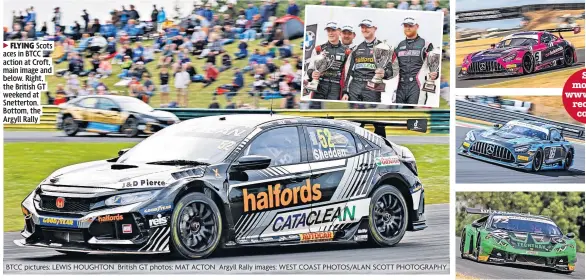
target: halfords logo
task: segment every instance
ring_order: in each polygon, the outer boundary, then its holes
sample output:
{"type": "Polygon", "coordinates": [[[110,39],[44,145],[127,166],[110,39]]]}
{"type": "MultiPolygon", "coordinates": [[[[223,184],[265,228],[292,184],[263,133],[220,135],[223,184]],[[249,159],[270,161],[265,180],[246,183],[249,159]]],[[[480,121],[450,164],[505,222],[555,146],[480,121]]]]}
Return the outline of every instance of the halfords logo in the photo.
{"type": "Polygon", "coordinates": [[[320,200],[322,196],[320,188],[320,184],[315,184],[312,186],[308,178],[305,185],[289,188],[281,189],[281,184],[276,184],[275,186],[269,185],[267,192],[260,192],[256,194],[248,192],[248,189],[243,189],[244,208],[244,212],[254,211],[288,206],[303,203],[308,203],[320,200]]]}
{"type": "Polygon", "coordinates": [[[400,161],[398,157],[396,156],[389,156],[385,157],[379,157],[375,158],[375,162],[377,166],[393,166],[400,165],[400,161]]]}
{"type": "Polygon", "coordinates": [[[335,221],[342,222],[356,220],[356,206],[354,205],[350,207],[344,207],[340,206],[323,209],[319,209],[316,211],[311,211],[308,213],[298,213],[287,216],[286,218],[281,216],[277,217],[273,225],[273,230],[274,232],[299,228],[302,228],[314,225],[326,224],[330,224],[335,221]]]}
{"type": "Polygon", "coordinates": [[[119,214],[115,215],[109,215],[98,217],[98,222],[101,223],[108,222],[119,221],[123,220],[123,216],[119,214]]]}

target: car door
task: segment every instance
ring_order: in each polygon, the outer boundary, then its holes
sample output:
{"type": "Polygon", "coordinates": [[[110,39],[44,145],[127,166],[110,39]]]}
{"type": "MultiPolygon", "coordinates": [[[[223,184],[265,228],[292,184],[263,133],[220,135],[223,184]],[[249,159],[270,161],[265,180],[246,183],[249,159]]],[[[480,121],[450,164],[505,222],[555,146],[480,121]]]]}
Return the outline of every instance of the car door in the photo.
{"type": "Polygon", "coordinates": [[[563,56],[563,47],[554,43],[558,38],[548,33],[543,33],[540,39],[540,43],[542,51],[540,52],[539,59],[539,64],[547,63],[555,61],[563,56]]]}
{"type": "Polygon", "coordinates": [[[544,165],[547,166],[555,165],[562,161],[565,157],[567,152],[563,146],[563,139],[561,134],[558,129],[550,129],[549,136],[549,140],[548,144],[544,149],[544,165]]]}
{"type": "Polygon", "coordinates": [[[311,222],[310,231],[315,232],[331,231],[343,228],[368,213],[368,199],[365,199],[367,190],[375,169],[375,150],[366,148],[360,137],[349,131],[335,127],[319,126],[305,126],[310,165],[312,172],[312,184],[319,184],[323,199],[312,203],[312,212],[316,218],[311,222]]]}
{"type": "Polygon", "coordinates": [[[269,167],[265,169],[236,172],[232,171],[229,174],[229,198],[232,214],[236,222],[235,229],[237,242],[241,243],[265,241],[272,241],[282,235],[298,233],[297,224],[298,220],[287,213],[295,209],[310,209],[312,200],[319,199],[318,189],[314,189],[309,180],[311,173],[306,154],[302,146],[303,141],[301,127],[295,126],[286,126],[265,130],[251,140],[238,157],[253,155],[266,156],[272,159],[269,167]]]}
{"type": "Polygon", "coordinates": [[[103,132],[116,132],[120,131],[121,121],[121,109],[119,105],[109,98],[102,97],[98,98],[98,102],[95,110],[93,114],[94,116],[92,122],[88,124],[88,130],[92,131],[103,132]]]}

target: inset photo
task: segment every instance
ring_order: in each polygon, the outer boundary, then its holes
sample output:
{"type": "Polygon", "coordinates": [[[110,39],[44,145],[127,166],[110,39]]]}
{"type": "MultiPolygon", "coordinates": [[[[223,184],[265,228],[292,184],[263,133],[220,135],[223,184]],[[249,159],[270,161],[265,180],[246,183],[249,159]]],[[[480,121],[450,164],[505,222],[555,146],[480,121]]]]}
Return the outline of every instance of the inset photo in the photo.
{"type": "Polygon", "coordinates": [[[574,120],[566,113],[560,96],[456,96],[456,183],[535,183],[546,184],[574,183],[585,184],[585,174],[584,125],[574,120]]]}
{"type": "Polygon", "coordinates": [[[306,9],[306,29],[304,45],[302,100],[355,102],[373,104],[439,107],[440,87],[440,75],[442,66],[443,14],[438,12],[388,9],[360,8],[308,5],[306,9]]]}
{"type": "Polygon", "coordinates": [[[456,87],[461,88],[479,87],[484,88],[562,88],[567,78],[577,70],[584,67],[585,50],[584,21],[585,4],[583,0],[524,0],[520,1],[498,0],[488,1],[456,0],[456,70],[457,78],[456,87]]]}
{"type": "Polygon", "coordinates": [[[584,214],[585,192],[461,192],[456,194],[456,279],[584,279],[584,214]]]}

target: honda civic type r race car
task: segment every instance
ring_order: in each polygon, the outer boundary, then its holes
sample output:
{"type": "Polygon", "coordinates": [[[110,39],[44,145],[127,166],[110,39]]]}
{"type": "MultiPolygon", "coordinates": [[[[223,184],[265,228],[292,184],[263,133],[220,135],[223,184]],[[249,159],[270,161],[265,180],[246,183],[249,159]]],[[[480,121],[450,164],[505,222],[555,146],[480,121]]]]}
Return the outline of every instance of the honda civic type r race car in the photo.
{"type": "Polygon", "coordinates": [[[470,214],[480,214],[487,215],[470,224],[466,225],[461,234],[460,252],[462,258],[467,258],[482,262],[502,264],[510,263],[527,264],[552,268],[558,271],[570,273],[574,271],[576,263],[576,243],[574,233],[569,233],[564,236],[559,227],[548,217],[533,215],[467,208],[466,212],[470,214]]]}
{"type": "MultiPolygon", "coordinates": [[[[15,240],[16,245],[43,247],[74,254],[89,252],[122,253],[172,253],[185,258],[199,258],[208,256],[217,248],[310,242],[362,242],[386,246],[396,245],[407,232],[426,229],[424,210],[424,188],[418,176],[416,161],[410,150],[385,139],[384,126],[393,124],[373,124],[378,135],[365,129],[362,124],[340,120],[260,115],[229,115],[193,119],[167,127],[128,150],[121,150],[116,158],[79,164],[59,169],[45,179],[21,204],[25,218],[24,239],[15,240]]],[[[426,120],[408,120],[407,127],[416,131],[426,131],[426,120]]]]}
{"type": "Polygon", "coordinates": [[[492,45],[490,49],[469,54],[464,59],[458,76],[460,79],[473,78],[479,78],[527,74],[559,66],[571,66],[578,61],[576,50],[569,40],[562,39],[561,33],[557,36],[549,32],[574,31],[575,34],[580,32],[580,27],[572,28],[555,29],[539,31],[530,31],[517,33],[504,37],[499,43],[492,45]]]}
{"type": "MultiPolygon", "coordinates": [[[[458,150],[458,154],[493,163],[536,172],[542,170],[562,169],[567,170],[573,166],[575,150],[572,144],[564,138],[562,128],[555,126],[535,121],[523,121],[513,120],[504,125],[496,124],[494,128],[472,130],[467,133],[465,138],[458,150]]],[[[584,131],[579,131],[581,136],[584,131]]]]}

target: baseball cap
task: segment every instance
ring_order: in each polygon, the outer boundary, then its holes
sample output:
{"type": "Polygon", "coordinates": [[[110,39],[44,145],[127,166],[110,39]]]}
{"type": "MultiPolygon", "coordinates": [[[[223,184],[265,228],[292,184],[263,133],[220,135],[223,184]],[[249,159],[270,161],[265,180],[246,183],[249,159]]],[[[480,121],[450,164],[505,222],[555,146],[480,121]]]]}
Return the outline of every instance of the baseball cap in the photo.
{"type": "Polygon", "coordinates": [[[338,29],[338,24],[335,22],[329,22],[326,24],[326,28],[325,26],[324,30],[329,28],[332,29],[338,29]]]}
{"type": "Polygon", "coordinates": [[[341,30],[344,31],[349,31],[354,33],[353,27],[352,27],[349,25],[344,25],[341,30]]]}
{"type": "Polygon", "coordinates": [[[361,27],[363,25],[367,27],[376,27],[376,25],[372,20],[368,19],[363,19],[358,26],[361,27]]]}
{"type": "Polygon", "coordinates": [[[406,17],[401,25],[407,24],[410,25],[416,25],[417,23],[418,22],[414,19],[416,18],[410,17],[406,17]]]}

